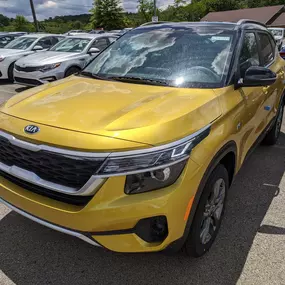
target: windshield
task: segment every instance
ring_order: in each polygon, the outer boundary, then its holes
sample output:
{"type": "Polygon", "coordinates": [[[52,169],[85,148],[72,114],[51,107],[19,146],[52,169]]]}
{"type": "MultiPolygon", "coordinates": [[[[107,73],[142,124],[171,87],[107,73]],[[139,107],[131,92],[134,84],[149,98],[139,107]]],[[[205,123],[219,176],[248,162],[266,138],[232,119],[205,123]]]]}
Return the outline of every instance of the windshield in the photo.
{"type": "Polygon", "coordinates": [[[224,78],[228,71],[232,46],[234,35],[233,31],[220,29],[216,30],[205,26],[183,27],[152,27],[154,26],[132,30],[119,39],[102,53],[89,65],[84,70],[83,75],[91,74],[100,78],[107,78],[116,80],[130,79],[133,83],[135,78],[144,81],[148,80],[153,83],[158,83],[170,86],[187,87],[214,87],[222,85],[224,78]]]}
{"type": "Polygon", "coordinates": [[[7,45],[4,47],[7,49],[20,49],[25,50],[29,48],[37,39],[38,38],[26,37],[21,37],[12,41],[7,45]]]}
{"type": "Polygon", "coordinates": [[[282,37],[283,35],[283,31],[278,29],[279,30],[271,29],[271,34],[272,32],[273,36],[278,37],[282,37]]]}
{"type": "Polygon", "coordinates": [[[77,53],[82,52],[89,43],[91,41],[90,39],[72,38],[68,38],[61,41],[49,50],[52,50],[50,51],[67,52],[75,52],[73,53],[79,52],[77,53]]]}

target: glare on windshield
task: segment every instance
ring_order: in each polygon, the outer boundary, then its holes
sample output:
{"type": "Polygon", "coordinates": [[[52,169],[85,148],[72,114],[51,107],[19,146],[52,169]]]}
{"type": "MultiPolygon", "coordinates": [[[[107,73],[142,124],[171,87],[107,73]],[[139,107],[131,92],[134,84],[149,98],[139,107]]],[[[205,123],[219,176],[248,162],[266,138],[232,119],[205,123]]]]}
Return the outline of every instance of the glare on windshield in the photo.
{"type": "Polygon", "coordinates": [[[67,52],[73,52],[78,53],[83,51],[89,43],[92,40],[88,39],[72,38],[68,38],[66,39],[61,41],[49,50],[52,50],[50,51],[67,52]]]}
{"type": "Polygon", "coordinates": [[[231,56],[231,49],[235,33],[229,30],[205,28],[196,26],[188,28],[180,27],[172,27],[142,28],[131,31],[122,37],[98,56],[95,59],[84,71],[96,75],[103,77],[133,77],[151,80],[155,80],[177,86],[203,86],[207,87],[221,85],[227,73],[231,56]]]}
{"type": "Polygon", "coordinates": [[[37,39],[38,38],[26,37],[20,37],[12,41],[7,45],[4,47],[7,49],[18,49],[25,50],[29,48],[37,39]]]}

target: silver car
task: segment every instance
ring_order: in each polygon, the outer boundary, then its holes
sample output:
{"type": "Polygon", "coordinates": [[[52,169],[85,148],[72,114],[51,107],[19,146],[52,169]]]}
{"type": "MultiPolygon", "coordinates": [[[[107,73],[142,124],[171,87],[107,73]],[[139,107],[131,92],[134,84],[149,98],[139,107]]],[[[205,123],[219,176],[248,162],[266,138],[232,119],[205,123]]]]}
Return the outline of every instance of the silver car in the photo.
{"type": "Polygon", "coordinates": [[[8,79],[13,81],[13,75],[14,63],[21,58],[39,51],[44,51],[48,49],[52,46],[60,41],[64,36],[48,34],[30,34],[32,35],[27,35],[19,37],[7,44],[4,49],[0,49],[0,79],[8,79]]]}
{"type": "Polygon", "coordinates": [[[111,43],[117,39],[116,35],[104,33],[106,34],[87,34],[68,37],[57,44],[48,51],[28,56],[16,62],[14,72],[15,81],[20,84],[30,86],[35,86],[67,77],[82,70],[88,63],[96,57],[98,53],[107,47],[111,43]]]}

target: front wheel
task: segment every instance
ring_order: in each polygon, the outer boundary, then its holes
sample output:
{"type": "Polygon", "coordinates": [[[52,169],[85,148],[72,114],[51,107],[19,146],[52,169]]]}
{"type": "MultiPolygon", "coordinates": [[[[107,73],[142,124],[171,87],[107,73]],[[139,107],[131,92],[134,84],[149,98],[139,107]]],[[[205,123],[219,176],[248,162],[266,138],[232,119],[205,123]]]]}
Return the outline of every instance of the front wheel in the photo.
{"type": "Polygon", "coordinates": [[[65,77],[68,77],[81,71],[80,70],[80,69],[76,67],[70,67],[65,73],[65,77]]]}
{"type": "Polygon", "coordinates": [[[13,63],[9,66],[8,71],[8,79],[10,82],[14,82],[14,67],[15,63],[13,63]]]}
{"type": "Polygon", "coordinates": [[[269,145],[275,145],[280,135],[281,131],[282,124],[283,118],[284,109],[284,105],[283,101],[282,101],[280,106],[278,112],[275,122],[273,126],[267,134],[263,141],[264,144],[269,145]]]}
{"type": "Polygon", "coordinates": [[[190,231],[189,235],[184,246],[184,251],[190,256],[199,257],[205,254],[211,247],[218,233],[224,213],[227,194],[229,187],[229,177],[228,172],[223,165],[218,165],[211,174],[204,188],[190,231]]]}

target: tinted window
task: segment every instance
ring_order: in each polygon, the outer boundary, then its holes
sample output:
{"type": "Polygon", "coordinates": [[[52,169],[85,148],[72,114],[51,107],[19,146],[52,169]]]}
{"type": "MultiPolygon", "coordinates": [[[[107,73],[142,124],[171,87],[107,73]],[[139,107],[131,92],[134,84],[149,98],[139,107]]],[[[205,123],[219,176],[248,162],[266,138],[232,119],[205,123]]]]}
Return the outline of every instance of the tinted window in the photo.
{"type": "Polygon", "coordinates": [[[168,85],[182,87],[217,87],[221,85],[227,73],[232,54],[232,44],[234,40],[235,32],[218,28],[218,29],[201,26],[187,27],[165,27],[144,27],[130,31],[120,38],[102,53],[85,69],[85,73],[91,73],[103,77],[110,77],[139,78],[152,82],[156,81],[168,85]]]}
{"type": "Polygon", "coordinates": [[[5,48],[10,49],[20,49],[24,50],[29,48],[37,39],[38,38],[26,37],[20,37],[10,42],[5,48]]]}
{"type": "Polygon", "coordinates": [[[243,44],[240,56],[240,67],[241,77],[243,78],[247,69],[252,66],[259,66],[260,64],[258,49],[256,38],[254,33],[246,33],[245,35],[243,44]]]}
{"type": "Polygon", "coordinates": [[[52,45],[52,43],[51,38],[44,38],[40,40],[39,41],[37,45],[39,45],[43,47],[43,49],[46,49],[51,47],[52,45]]]}
{"type": "Polygon", "coordinates": [[[264,33],[259,33],[258,36],[260,44],[261,51],[261,55],[262,65],[265,66],[271,63],[274,59],[274,50],[271,43],[269,35],[268,35],[264,33]]]}
{"type": "Polygon", "coordinates": [[[108,40],[106,39],[108,38],[99,38],[101,39],[97,39],[92,45],[92,48],[97,48],[101,51],[106,48],[109,44],[108,40]]]}
{"type": "Polygon", "coordinates": [[[72,52],[77,53],[81,52],[86,48],[90,41],[90,39],[76,38],[68,38],[64,39],[50,49],[51,51],[66,52],[72,52]]]}

